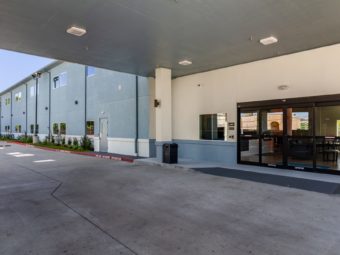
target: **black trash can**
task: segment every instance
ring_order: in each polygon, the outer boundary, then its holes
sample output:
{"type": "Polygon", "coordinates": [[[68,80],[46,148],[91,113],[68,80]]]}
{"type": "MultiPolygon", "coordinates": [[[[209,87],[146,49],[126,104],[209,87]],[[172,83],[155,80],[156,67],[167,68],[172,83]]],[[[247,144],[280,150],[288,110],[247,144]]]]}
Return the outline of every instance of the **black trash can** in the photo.
{"type": "Polygon", "coordinates": [[[178,162],[178,145],[174,143],[165,143],[167,144],[163,144],[163,163],[172,164],[177,164],[178,162]]]}

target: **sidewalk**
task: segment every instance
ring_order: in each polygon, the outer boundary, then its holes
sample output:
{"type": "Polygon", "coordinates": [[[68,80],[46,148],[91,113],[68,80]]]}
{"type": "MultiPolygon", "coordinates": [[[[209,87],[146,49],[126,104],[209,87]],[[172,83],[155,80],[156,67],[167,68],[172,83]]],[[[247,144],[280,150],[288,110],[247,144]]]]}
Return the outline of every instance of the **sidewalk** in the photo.
{"type": "Polygon", "coordinates": [[[7,141],[3,143],[12,144],[14,144],[28,147],[33,148],[49,151],[66,153],[71,154],[94,157],[99,158],[111,160],[122,161],[126,162],[133,163],[135,159],[141,159],[141,157],[123,155],[119,154],[109,153],[100,152],[86,151],[76,151],[61,149],[50,148],[48,147],[30,144],[23,143],[18,141],[7,141]]]}
{"type": "Polygon", "coordinates": [[[136,159],[134,163],[141,164],[152,165],[156,165],[165,167],[170,168],[178,168],[187,170],[201,168],[219,168],[232,169],[236,170],[270,174],[284,176],[302,178],[308,178],[314,180],[330,181],[340,183],[340,176],[335,175],[307,172],[292,170],[265,167],[246,165],[237,164],[233,165],[227,165],[222,163],[218,163],[205,161],[195,161],[190,159],[186,159],[180,158],[178,164],[168,164],[162,163],[159,159],[155,158],[146,158],[142,159],[136,159]]]}

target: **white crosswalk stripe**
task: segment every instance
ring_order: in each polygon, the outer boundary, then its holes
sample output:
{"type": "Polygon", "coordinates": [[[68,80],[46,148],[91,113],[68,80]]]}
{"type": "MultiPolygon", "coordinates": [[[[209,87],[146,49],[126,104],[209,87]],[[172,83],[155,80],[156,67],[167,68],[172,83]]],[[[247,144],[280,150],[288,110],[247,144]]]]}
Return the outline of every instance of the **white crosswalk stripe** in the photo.
{"type": "Polygon", "coordinates": [[[37,160],[32,162],[37,163],[45,163],[50,162],[54,162],[56,161],[52,159],[48,159],[46,160],[37,160]]]}

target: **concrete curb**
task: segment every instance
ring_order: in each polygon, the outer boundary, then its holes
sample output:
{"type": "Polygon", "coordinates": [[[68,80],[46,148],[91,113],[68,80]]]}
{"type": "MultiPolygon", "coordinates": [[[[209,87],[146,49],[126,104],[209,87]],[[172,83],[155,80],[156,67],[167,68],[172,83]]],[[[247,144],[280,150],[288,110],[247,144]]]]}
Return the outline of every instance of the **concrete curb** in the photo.
{"type": "Polygon", "coordinates": [[[134,161],[134,164],[138,165],[147,166],[159,166],[163,168],[172,169],[182,170],[189,171],[193,171],[193,169],[191,168],[176,164],[168,164],[159,162],[155,162],[145,161],[142,159],[138,159],[134,161]]]}
{"type": "Polygon", "coordinates": [[[6,141],[6,143],[13,144],[15,144],[23,146],[30,148],[35,148],[48,151],[65,153],[79,155],[104,159],[112,160],[117,161],[121,161],[130,163],[134,163],[134,159],[127,157],[122,156],[104,155],[93,152],[94,153],[88,152],[81,152],[73,151],[58,149],[51,148],[40,146],[29,144],[24,143],[15,141],[6,141]]]}

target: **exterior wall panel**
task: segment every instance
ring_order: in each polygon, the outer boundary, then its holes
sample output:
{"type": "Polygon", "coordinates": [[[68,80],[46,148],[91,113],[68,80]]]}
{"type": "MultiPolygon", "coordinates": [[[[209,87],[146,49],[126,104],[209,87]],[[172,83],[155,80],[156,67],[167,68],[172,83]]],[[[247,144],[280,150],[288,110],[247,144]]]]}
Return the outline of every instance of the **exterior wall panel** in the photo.
{"type": "MultiPolygon", "coordinates": [[[[340,94],[340,79],[338,67],[340,64],[340,44],[331,46],[284,56],[226,68],[196,74],[174,79],[172,84],[173,102],[173,138],[177,141],[195,141],[200,142],[199,117],[202,114],[227,113],[228,122],[233,122],[237,125],[237,103],[242,102],[301,97],[321,95],[340,94]],[[281,85],[288,85],[290,89],[282,91],[277,88],[281,85]]],[[[180,150],[180,157],[188,157],[187,151],[191,151],[193,154],[191,158],[197,157],[201,152],[196,150],[196,144],[189,147],[187,142],[184,150],[180,150]]],[[[235,133],[235,139],[229,139],[229,141],[235,144],[234,148],[236,152],[236,131],[235,133]]],[[[221,155],[221,160],[230,156],[226,153],[221,155]]],[[[216,146],[219,146],[218,141],[216,141],[216,146]]],[[[208,146],[206,150],[208,154],[208,146]]]]}
{"type": "Polygon", "coordinates": [[[19,125],[21,126],[21,130],[20,134],[22,134],[26,132],[26,85],[24,84],[13,90],[12,94],[13,94],[12,110],[13,118],[12,116],[13,133],[19,133],[15,131],[15,127],[19,125]],[[21,99],[17,101],[15,96],[17,93],[21,93],[21,99]]]}
{"type": "MultiPolygon", "coordinates": [[[[136,98],[136,75],[95,68],[95,74],[86,78],[86,66],[64,62],[42,72],[39,80],[38,95],[38,111],[39,138],[44,139],[49,133],[49,127],[53,132],[53,124],[66,123],[66,138],[71,137],[79,138],[85,135],[85,87],[87,81],[87,121],[94,121],[95,127],[93,138],[96,149],[99,150],[99,120],[106,117],[109,123],[108,132],[108,142],[109,152],[131,155],[135,155],[136,129],[136,105],[138,109],[138,142],[137,146],[140,156],[149,156],[154,149],[154,141],[149,139],[150,116],[150,78],[138,77],[138,106],[136,98]],[[55,79],[63,73],[67,73],[67,85],[54,88],[55,79]],[[50,85],[51,87],[51,103],[50,98],[50,85]],[[49,116],[51,120],[51,128],[49,121],[49,116]]],[[[20,102],[13,101],[13,131],[16,125],[22,125],[22,133],[26,132],[26,114],[27,116],[27,133],[31,135],[31,127],[35,122],[35,87],[36,81],[28,78],[25,84],[13,88],[12,93],[22,91],[22,98],[20,102]],[[26,106],[26,83],[27,85],[27,109],[26,106]]],[[[5,125],[10,125],[10,105],[4,105],[6,100],[2,99],[2,134],[5,130],[5,125]]],[[[0,96],[4,98],[9,97],[10,92],[0,96]]]]}
{"type": "Polygon", "coordinates": [[[11,124],[11,106],[10,104],[6,105],[5,102],[6,99],[11,98],[11,93],[6,93],[1,96],[1,115],[1,131],[2,133],[6,133],[5,130],[5,126],[10,126],[11,124]]]}

